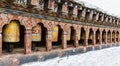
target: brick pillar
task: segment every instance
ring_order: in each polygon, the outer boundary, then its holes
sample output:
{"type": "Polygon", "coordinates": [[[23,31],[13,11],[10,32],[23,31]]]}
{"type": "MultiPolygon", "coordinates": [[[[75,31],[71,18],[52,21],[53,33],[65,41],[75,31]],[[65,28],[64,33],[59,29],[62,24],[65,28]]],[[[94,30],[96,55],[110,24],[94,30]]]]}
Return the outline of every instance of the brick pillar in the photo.
{"type": "Polygon", "coordinates": [[[85,17],[86,13],[86,9],[85,7],[82,11],[82,17],[85,17]]]}
{"type": "Polygon", "coordinates": [[[26,28],[25,33],[24,46],[25,52],[23,53],[28,54],[32,53],[31,52],[31,48],[32,38],[32,33],[31,29],[27,29],[26,28]]]}
{"type": "Polygon", "coordinates": [[[93,18],[93,12],[95,11],[91,10],[90,13],[89,19],[92,20],[93,18]]]}
{"type": "Polygon", "coordinates": [[[106,16],[105,22],[108,22],[108,16],[106,16]]]}
{"type": "Polygon", "coordinates": [[[87,34],[89,30],[87,28],[85,31],[85,35],[84,42],[85,46],[88,46],[88,34],[87,34]]]}
{"type": "Polygon", "coordinates": [[[62,32],[62,48],[65,49],[67,48],[67,33],[64,29],[62,32]]]}
{"type": "Polygon", "coordinates": [[[93,40],[93,45],[96,45],[96,31],[93,31],[93,35],[92,42],[93,40]]]}
{"type": "Polygon", "coordinates": [[[34,5],[39,5],[39,0],[31,0],[31,4],[34,5]]]}
{"type": "MultiPolygon", "coordinates": [[[[48,0],[48,9],[54,10],[54,5],[55,1],[53,0],[48,0]]],[[[46,4],[45,3],[45,5],[46,5],[46,4]]]]}
{"type": "Polygon", "coordinates": [[[78,38],[78,33],[77,28],[74,33],[74,46],[77,47],[79,46],[78,41],[79,43],[78,38]]]}
{"type": "Polygon", "coordinates": [[[105,44],[107,44],[107,34],[108,34],[106,30],[105,37],[105,44]]]}
{"type": "Polygon", "coordinates": [[[104,21],[104,14],[102,14],[101,22],[102,21],[104,21]]]}
{"type": "Polygon", "coordinates": [[[95,18],[96,22],[99,18],[99,13],[96,14],[96,20],[95,18]]]}
{"type": "Polygon", "coordinates": [[[51,51],[52,49],[52,31],[47,30],[49,31],[46,32],[46,51],[51,51]]]}
{"type": "Polygon", "coordinates": [[[2,33],[0,31],[0,58],[2,55],[2,33]]]}
{"type": "Polygon", "coordinates": [[[76,7],[75,8],[74,6],[73,13],[76,17],[78,13],[78,8],[76,7]]]}
{"type": "Polygon", "coordinates": [[[102,45],[102,31],[100,31],[100,37],[99,42],[100,40],[100,45],[102,45]]]}
{"type": "Polygon", "coordinates": [[[110,17],[110,22],[109,20],[110,24],[112,21],[112,17],[110,17]]]}
{"type": "Polygon", "coordinates": [[[68,13],[68,9],[67,2],[65,2],[62,6],[62,12],[64,13],[68,13]]]}

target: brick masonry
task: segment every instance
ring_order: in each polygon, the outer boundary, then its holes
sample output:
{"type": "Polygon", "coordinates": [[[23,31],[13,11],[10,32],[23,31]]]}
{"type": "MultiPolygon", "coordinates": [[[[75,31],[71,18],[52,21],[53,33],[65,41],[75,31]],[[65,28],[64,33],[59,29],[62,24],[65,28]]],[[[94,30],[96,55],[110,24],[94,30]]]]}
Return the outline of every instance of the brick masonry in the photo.
{"type": "MultiPolygon", "coordinates": [[[[118,46],[120,43],[120,27],[119,18],[115,18],[111,16],[106,16],[108,15],[97,11],[90,8],[84,7],[82,4],[81,6],[76,3],[72,2],[73,1],[66,1],[66,0],[63,2],[55,0],[48,0],[48,3],[46,1],[40,0],[33,0],[31,1],[32,3],[25,5],[27,6],[26,7],[19,4],[21,6],[17,6],[16,3],[9,3],[9,9],[8,9],[8,5],[4,3],[8,3],[4,0],[3,1],[5,2],[0,2],[1,7],[0,8],[0,30],[0,56],[3,56],[2,51],[3,41],[2,43],[3,36],[2,34],[4,26],[7,24],[9,24],[12,20],[16,20],[19,21],[20,25],[24,26],[25,27],[24,34],[24,53],[27,54],[31,54],[32,52],[31,48],[32,44],[32,28],[38,25],[39,24],[43,24],[39,26],[46,28],[46,32],[44,33],[45,37],[45,39],[46,51],[49,52],[53,50],[52,37],[52,32],[54,27],[58,26],[60,31],[61,28],[61,42],[60,42],[62,46],[61,48],[64,50],[68,48],[67,45],[68,45],[67,40],[68,31],[69,33],[72,26],[74,30],[73,32],[74,32],[72,37],[74,38],[73,41],[73,42],[75,49],[60,53],[51,54],[53,56],[45,56],[45,59],[50,58],[52,58],[58,56],[58,54],[61,56],[72,55],[79,53],[82,53],[88,51],[97,50],[110,47],[113,46],[118,46]],[[79,40],[83,40],[82,43],[82,48],[83,49],[77,48],[81,46],[79,42],[79,40]],[[56,12],[55,10],[55,6],[59,11],[60,12],[56,12]],[[84,36],[79,39],[77,38],[80,36],[84,36]],[[92,42],[88,42],[90,38],[92,42]],[[31,6],[29,8],[27,5],[31,6]],[[80,30],[80,34],[79,36],[79,32],[80,30]],[[69,4],[68,2],[69,2],[71,3],[69,4]],[[62,5],[59,4],[63,3],[62,4],[62,5]],[[71,7],[72,9],[72,10],[70,9],[71,7]],[[43,4],[38,4],[41,3],[43,4]],[[77,6],[72,6],[75,5],[77,6]],[[41,7],[40,9],[38,8],[41,7]],[[60,7],[61,9],[58,8],[60,7]],[[75,13],[70,13],[73,12],[75,13]],[[46,2],[47,4],[45,4],[46,2]],[[88,13],[90,14],[87,14],[88,13]],[[89,34],[90,33],[92,34],[89,34]]],[[[18,64],[18,62],[15,58],[15,64],[18,64]]],[[[22,63],[21,61],[20,64],[22,63]]],[[[14,66],[14,62],[13,65],[14,66]]]]}

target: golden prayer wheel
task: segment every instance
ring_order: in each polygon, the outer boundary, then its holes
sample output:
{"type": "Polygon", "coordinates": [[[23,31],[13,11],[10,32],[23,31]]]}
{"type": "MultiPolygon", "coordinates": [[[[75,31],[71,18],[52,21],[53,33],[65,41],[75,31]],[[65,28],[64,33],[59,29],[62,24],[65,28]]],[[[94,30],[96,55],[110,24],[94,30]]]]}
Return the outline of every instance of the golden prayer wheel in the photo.
{"type": "Polygon", "coordinates": [[[41,30],[41,26],[37,25],[38,26],[33,27],[32,32],[32,41],[41,41],[41,37],[42,31],[41,30]]]}
{"type": "Polygon", "coordinates": [[[19,42],[20,40],[20,28],[19,23],[18,23],[15,21],[11,21],[10,24],[6,25],[3,31],[3,42],[19,42]]]}
{"type": "Polygon", "coordinates": [[[89,39],[93,40],[92,39],[92,34],[90,34],[89,37],[89,39]]]}
{"type": "Polygon", "coordinates": [[[67,31],[67,40],[70,40],[71,30],[69,28],[67,31]]]}
{"type": "Polygon", "coordinates": [[[78,33],[78,40],[82,39],[81,38],[81,30],[79,30],[78,33]]]}
{"type": "Polygon", "coordinates": [[[57,26],[53,28],[52,33],[52,40],[53,42],[57,42],[58,40],[59,27],[57,26]]]}

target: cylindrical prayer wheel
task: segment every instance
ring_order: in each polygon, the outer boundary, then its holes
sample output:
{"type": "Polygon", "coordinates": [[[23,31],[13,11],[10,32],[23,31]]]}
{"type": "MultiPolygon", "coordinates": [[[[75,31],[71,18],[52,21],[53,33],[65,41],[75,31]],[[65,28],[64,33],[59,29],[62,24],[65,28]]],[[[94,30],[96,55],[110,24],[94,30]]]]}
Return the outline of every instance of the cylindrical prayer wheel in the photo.
{"type": "Polygon", "coordinates": [[[70,40],[71,30],[69,28],[67,31],[67,40],[70,40]]]}
{"type": "Polygon", "coordinates": [[[93,40],[92,39],[92,35],[93,36],[91,32],[89,35],[89,39],[93,40]]]}
{"type": "Polygon", "coordinates": [[[79,30],[78,33],[78,40],[82,39],[81,38],[81,30],[79,30]]]}
{"type": "Polygon", "coordinates": [[[19,42],[20,40],[20,28],[19,23],[15,22],[16,21],[11,21],[10,24],[6,25],[4,29],[3,30],[3,42],[19,42]]]}
{"type": "Polygon", "coordinates": [[[89,39],[90,34],[90,30],[86,31],[88,38],[89,39]]]}
{"type": "Polygon", "coordinates": [[[33,27],[32,32],[32,41],[41,41],[41,35],[42,33],[41,28],[42,30],[41,26],[37,25],[38,26],[33,27]]]}
{"type": "Polygon", "coordinates": [[[53,28],[52,33],[52,40],[53,42],[57,42],[58,40],[59,28],[58,26],[57,26],[53,28]]]}

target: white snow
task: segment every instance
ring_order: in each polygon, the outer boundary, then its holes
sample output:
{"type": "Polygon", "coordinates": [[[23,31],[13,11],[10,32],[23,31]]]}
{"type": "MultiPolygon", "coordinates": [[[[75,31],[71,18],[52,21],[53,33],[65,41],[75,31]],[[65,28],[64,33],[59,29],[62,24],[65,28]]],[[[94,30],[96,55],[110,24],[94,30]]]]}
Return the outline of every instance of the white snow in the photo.
{"type": "MultiPolygon", "coordinates": [[[[94,9],[102,12],[109,15],[114,16],[118,18],[120,18],[120,16],[110,12],[111,11],[107,11],[101,8],[90,3],[86,1],[82,0],[73,0],[76,2],[86,7],[94,9]]],[[[103,6],[103,8],[104,8],[104,7],[103,6]]]]}
{"type": "Polygon", "coordinates": [[[96,51],[92,51],[85,53],[71,56],[67,57],[60,58],[58,57],[54,59],[49,60],[42,62],[37,62],[29,63],[21,65],[22,66],[120,66],[120,47],[112,47],[114,48],[110,48],[96,51]]]}
{"type": "Polygon", "coordinates": [[[79,3],[84,6],[95,9],[99,9],[100,8],[96,6],[85,1],[75,0],[74,1],[78,3],[79,3]]]}

